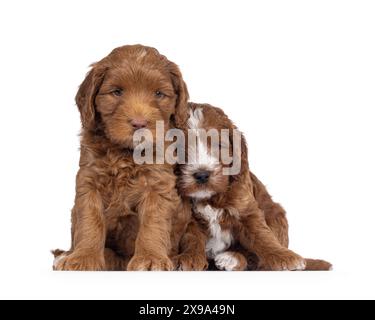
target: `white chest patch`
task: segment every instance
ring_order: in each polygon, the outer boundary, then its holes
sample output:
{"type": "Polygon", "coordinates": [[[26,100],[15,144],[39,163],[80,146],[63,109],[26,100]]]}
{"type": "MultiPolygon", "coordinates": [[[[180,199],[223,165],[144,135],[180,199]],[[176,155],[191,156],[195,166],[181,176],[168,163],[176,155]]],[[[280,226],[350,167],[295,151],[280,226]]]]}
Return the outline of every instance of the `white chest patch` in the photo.
{"type": "Polygon", "coordinates": [[[226,230],[222,230],[220,223],[220,219],[224,210],[212,208],[210,205],[203,205],[197,204],[195,210],[207,221],[209,226],[210,236],[206,244],[206,251],[208,259],[214,259],[218,255],[229,249],[229,248],[233,242],[233,238],[231,232],[226,230]]]}

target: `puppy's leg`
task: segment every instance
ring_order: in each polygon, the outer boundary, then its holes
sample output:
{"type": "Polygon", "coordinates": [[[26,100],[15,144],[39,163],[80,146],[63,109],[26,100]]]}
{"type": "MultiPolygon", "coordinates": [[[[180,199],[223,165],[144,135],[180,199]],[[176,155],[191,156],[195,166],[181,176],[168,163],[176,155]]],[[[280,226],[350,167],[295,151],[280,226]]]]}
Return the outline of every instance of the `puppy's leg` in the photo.
{"type": "Polygon", "coordinates": [[[162,186],[159,179],[159,186],[149,186],[152,188],[144,191],[142,200],[138,207],[138,211],[140,222],[140,226],[135,245],[135,253],[128,266],[128,271],[169,271],[173,270],[173,264],[169,257],[171,250],[171,242],[172,216],[175,212],[181,201],[175,189],[174,181],[168,186],[162,186]]]}
{"type": "Polygon", "coordinates": [[[258,207],[257,201],[254,201],[248,206],[247,213],[240,218],[243,226],[240,236],[241,245],[258,256],[259,260],[259,266],[261,270],[267,270],[278,271],[289,270],[293,271],[298,270],[304,270],[306,266],[304,259],[295,253],[282,246],[272,231],[267,225],[262,212],[258,207]]]}
{"type": "Polygon", "coordinates": [[[200,271],[207,270],[208,266],[208,260],[207,262],[205,247],[206,249],[206,236],[199,226],[197,221],[193,217],[187,228],[186,232],[182,238],[180,243],[181,253],[173,258],[174,265],[177,270],[186,271],[200,271]]]}
{"type": "Polygon", "coordinates": [[[259,207],[264,213],[267,225],[271,229],[282,246],[288,248],[289,244],[289,227],[285,211],[280,204],[274,202],[271,196],[268,192],[266,188],[260,180],[252,173],[250,173],[252,183],[253,187],[254,195],[259,207]]]}
{"type": "Polygon", "coordinates": [[[190,223],[193,218],[192,215],[192,210],[191,206],[190,201],[186,200],[182,200],[180,205],[176,212],[173,216],[172,223],[172,229],[171,236],[172,246],[171,257],[173,258],[177,256],[180,252],[181,242],[188,229],[190,223]]]}
{"type": "Polygon", "coordinates": [[[72,212],[72,250],[67,254],[63,254],[59,256],[57,261],[55,260],[54,270],[63,271],[97,271],[104,270],[105,266],[104,251],[105,238],[106,234],[103,213],[102,201],[98,192],[90,190],[87,187],[78,185],[77,188],[77,193],[75,206],[72,212]]]}
{"type": "MultiPolygon", "coordinates": [[[[259,207],[264,213],[267,225],[271,229],[282,246],[288,248],[289,244],[289,228],[285,210],[278,204],[273,201],[265,186],[262,183],[253,173],[250,173],[251,179],[253,185],[254,195],[259,207]]],[[[332,269],[332,265],[328,262],[323,260],[309,259],[305,259],[306,265],[305,271],[327,271],[332,269]]]]}

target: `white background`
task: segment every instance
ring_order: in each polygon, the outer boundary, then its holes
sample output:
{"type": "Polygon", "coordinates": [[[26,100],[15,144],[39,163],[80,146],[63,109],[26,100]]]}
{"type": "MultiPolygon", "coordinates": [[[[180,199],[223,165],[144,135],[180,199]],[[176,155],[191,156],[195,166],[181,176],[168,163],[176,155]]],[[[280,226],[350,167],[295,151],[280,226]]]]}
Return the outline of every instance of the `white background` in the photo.
{"type": "Polygon", "coordinates": [[[375,130],[375,5],[373,1],[318,0],[272,1],[207,1],[46,1],[2,1],[0,5],[0,131],[1,141],[0,192],[1,196],[0,247],[0,298],[118,298],[122,299],[177,298],[193,299],[358,298],[375,298],[374,242],[375,208],[374,202],[375,160],[374,144],[375,130]],[[267,185],[270,191],[287,209],[291,226],[291,247],[303,256],[324,258],[334,263],[335,271],[327,273],[52,273],[50,249],[70,247],[70,210],[73,204],[76,172],[78,167],[80,122],[74,99],[77,88],[88,69],[89,64],[102,58],[118,45],[141,43],[156,47],[171,60],[179,64],[189,87],[192,101],[207,102],[222,107],[245,133],[249,143],[251,167],[267,185]]]}

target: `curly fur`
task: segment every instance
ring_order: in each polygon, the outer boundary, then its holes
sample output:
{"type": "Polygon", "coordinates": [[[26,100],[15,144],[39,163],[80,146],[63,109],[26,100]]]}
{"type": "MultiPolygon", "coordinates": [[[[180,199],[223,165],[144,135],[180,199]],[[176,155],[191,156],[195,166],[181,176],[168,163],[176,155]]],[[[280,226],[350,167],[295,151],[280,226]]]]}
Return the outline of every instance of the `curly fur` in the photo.
{"type": "Polygon", "coordinates": [[[118,48],[99,62],[95,63],[80,87],[75,99],[81,115],[82,127],[80,168],[77,175],[75,204],[72,213],[72,246],[68,252],[56,251],[55,270],[173,270],[173,265],[170,258],[177,249],[181,234],[185,231],[190,209],[182,203],[175,187],[176,181],[172,166],[167,164],[157,165],[136,165],[133,159],[133,134],[135,130],[131,122],[135,119],[141,119],[147,123],[147,128],[154,132],[156,121],[164,121],[167,127],[176,125],[175,119],[186,121],[188,92],[178,67],[153,48],[137,45],[118,48]],[[156,95],[157,90],[163,93],[156,95]],[[171,229],[175,230],[172,237],[171,229]]]}
{"type": "MultiPolygon", "coordinates": [[[[208,168],[204,165],[204,170],[210,170],[211,175],[206,184],[197,184],[192,175],[199,171],[199,165],[195,164],[182,165],[179,169],[178,188],[187,203],[192,201],[194,214],[193,220],[181,243],[181,255],[175,259],[175,263],[183,270],[204,270],[208,264],[201,263],[207,258],[216,264],[216,268],[223,270],[272,270],[276,271],[289,270],[328,270],[332,266],[326,261],[305,259],[289,249],[288,224],[285,211],[280,205],[274,202],[265,187],[249,169],[246,141],[242,136],[241,151],[241,170],[238,175],[224,177],[220,173],[225,166],[221,164],[215,168],[208,168]],[[197,197],[196,194],[206,194],[207,198],[197,197]]],[[[228,129],[232,131],[236,128],[222,110],[208,105],[190,104],[192,120],[186,123],[184,130],[190,129],[188,124],[200,122],[201,129],[228,129]]],[[[232,152],[240,152],[238,149],[232,152]]]]}

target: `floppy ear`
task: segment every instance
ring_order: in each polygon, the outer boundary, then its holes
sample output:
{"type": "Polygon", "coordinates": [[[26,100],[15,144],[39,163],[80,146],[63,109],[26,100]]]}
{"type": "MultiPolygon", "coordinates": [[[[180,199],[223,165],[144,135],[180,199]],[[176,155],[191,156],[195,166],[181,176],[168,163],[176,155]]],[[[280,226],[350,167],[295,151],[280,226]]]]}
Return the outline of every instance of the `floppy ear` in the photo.
{"type": "Polygon", "coordinates": [[[175,125],[179,128],[183,128],[186,124],[189,118],[188,105],[189,95],[188,90],[178,66],[171,62],[170,68],[170,72],[172,77],[172,81],[177,95],[176,106],[174,117],[175,125]]]}
{"type": "Polygon", "coordinates": [[[247,174],[248,174],[249,169],[248,154],[248,149],[246,140],[243,134],[241,134],[241,168],[240,175],[247,174]]]}
{"type": "Polygon", "coordinates": [[[92,68],[81,85],[80,86],[75,99],[77,105],[81,115],[82,128],[86,129],[91,130],[95,128],[95,114],[96,116],[95,107],[95,99],[101,85],[103,81],[106,69],[102,67],[97,64],[91,64],[92,68]]]}
{"type": "Polygon", "coordinates": [[[240,147],[241,145],[241,150],[239,150],[233,147],[234,145],[233,138],[234,140],[233,133],[232,131],[230,134],[230,141],[233,148],[233,156],[238,157],[241,159],[241,167],[240,171],[237,175],[231,176],[231,180],[232,182],[241,180],[241,177],[246,178],[246,177],[249,173],[248,151],[246,139],[242,133],[241,134],[241,140],[240,147]]]}
{"type": "Polygon", "coordinates": [[[216,121],[222,129],[229,129],[229,141],[233,150],[233,157],[236,157],[236,159],[240,159],[240,164],[241,166],[239,174],[229,176],[231,182],[240,180],[241,177],[248,175],[249,170],[248,153],[247,143],[245,137],[237,128],[221,108],[213,107],[211,106],[208,110],[213,113],[211,115],[216,121]],[[241,141],[234,141],[235,137],[241,139],[241,141]],[[238,134],[234,134],[235,129],[238,134]]]}

